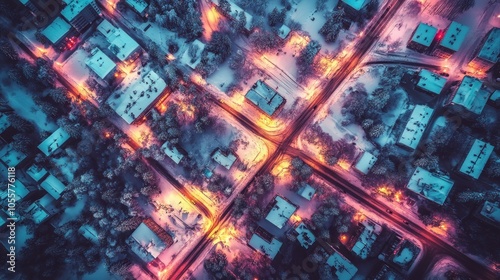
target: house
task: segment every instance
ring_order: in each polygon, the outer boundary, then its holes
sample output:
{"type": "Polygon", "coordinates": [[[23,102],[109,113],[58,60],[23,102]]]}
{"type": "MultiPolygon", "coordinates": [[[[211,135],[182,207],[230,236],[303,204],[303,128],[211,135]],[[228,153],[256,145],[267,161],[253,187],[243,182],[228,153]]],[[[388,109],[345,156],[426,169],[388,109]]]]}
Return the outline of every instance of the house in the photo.
{"type": "Polygon", "coordinates": [[[490,96],[490,92],[483,85],[481,81],[476,78],[469,76],[464,76],[459,87],[457,89],[453,94],[451,94],[445,104],[451,106],[455,110],[462,113],[466,112],[470,112],[476,115],[480,115],[486,104],[490,96]]]}
{"type": "Polygon", "coordinates": [[[407,185],[407,188],[418,194],[423,196],[428,199],[435,202],[440,205],[444,203],[454,183],[448,176],[432,173],[420,167],[417,167],[409,181],[407,185]]]}
{"type": "Polygon", "coordinates": [[[192,69],[194,70],[200,62],[201,60],[201,55],[206,45],[200,41],[196,39],[191,44],[186,50],[183,54],[180,60],[182,63],[187,65],[192,69]],[[196,52],[193,51],[196,50],[196,52]]]}
{"type": "Polygon", "coordinates": [[[40,224],[46,220],[51,216],[57,213],[59,210],[55,205],[55,200],[50,194],[46,194],[46,195],[34,202],[25,210],[26,216],[31,218],[36,224],[40,224]]]}
{"type": "Polygon", "coordinates": [[[248,245],[257,251],[261,252],[265,255],[269,257],[271,260],[275,258],[281,247],[282,243],[274,238],[271,234],[262,228],[258,227],[248,243],[248,245]]]}
{"type": "Polygon", "coordinates": [[[235,21],[238,21],[240,17],[240,14],[244,14],[245,19],[246,19],[244,28],[247,33],[250,33],[252,30],[252,22],[253,18],[250,14],[245,11],[240,7],[231,1],[227,1],[229,5],[228,6],[226,10],[224,7],[219,6],[219,0],[212,0],[213,5],[223,14],[227,17],[235,21]]]}
{"type": "Polygon", "coordinates": [[[41,143],[38,145],[38,149],[47,156],[49,156],[55,152],[60,147],[70,138],[69,134],[61,128],[59,128],[54,132],[41,143]]]}
{"type": "Polygon", "coordinates": [[[287,101],[283,97],[262,81],[258,80],[250,89],[244,97],[269,116],[271,116],[287,101]]]}
{"type": "Polygon", "coordinates": [[[291,31],[291,30],[287,25],[283,24],[278,30],[278,35],[282,40],[286,39],[291,31]]]}
{"type": "Polygon", "coordinates": [[[140,258],[145,262],[148,263],[152,261],[158,257],[165,249],[171,246],[174,242],[172,236],[169,234],[152,219],[151,218],[147,218],[140,224],[127,240],[126,243],[130,246],[132,251],[140,258]]]}
{"type": "Polygon", "coordinates": [[[352,264],[347,258],[337,251],[336,251],[328,258],[326,263],[331,267],[335,269],[335,273],[338,279],[341,280],[348,280],[352,279],[357,272],[358,271],[357,267],[352,264]]]}
{"type": "Polygon", "coordinates": [[[482,141],[476,138],[474,142],[470,149],[459,170],[462,173],[471,177],[475,179],[479,178],[487,162],[493,151],[494,147],[490,144],[482,141]]]}
{"type": "Polygon", "coordinates": [[[490,99],[493,104],[493,106],[498,106],[496,107],[500,106],[500,90],[495,90],[490,97],[490,99]]]}
{"type": "Polygon", "coordinates": [[[470,61],[468,65],[473,68],[484,72],[488,71],[492,66],[500,60],[500,28],[495,27],[490,30],[480,44],[478,49],[476,51],[474,58],[470,61]]]}
{"type": "Polygon", "coordinates": [[[358,159],[355,165],[354,166],[355,170],[356,170],[366,175],[371,169],[377,161],[377,157],[367,151],[364,151],[362,155],[358,159]]]}
{"type": "Polygon", "coordinates": [[[40,186],[56,200],[58,200],[65,189],[66,187],[61,181],[54,176],[54,175],[50,174],[45,180],[41,182],[40,186]]]}
{"type": "Polygon", "coordinates": [[[428,70],[424,69],[422,69],[419,73],[418,77],[418,81],[416,86],[417,88],[430,93],[438,95],[442,90],[447,80],[443,77],[428,70]]]}
{"type": "Polygon", "coordinates": [[[135,121],[143,116],[161,95],[167,86],[164,80],[155,72],[151,70],[150,72],[142,71],[138,71],[127,75],[123,82],[121,87],[113,94],[108,98],[107,102],[116,113],[124,119],[126,123],[131,124],[135,121]]]}
{"type": "Polygon", "coordinates": [[[86,59],[85,63],[99,78],[103,80],[107,80],[111,78],[115,72],[116,68],[116,64],[104,53],[97,47],[91,51],[91,56],[86,59]]]}
{"type": "Polygon", "coordinates": [[[403,132],[398,140],[397,144],[408,149],[413,150],[417,147],[430,119],[432,115],[434,110],[424,105],[416,105],[412,112],[410,118],[405,127],[403,132]]]}
{"type": "Polygon", "coordinates": [[[500,204],[499,202],[485,201],[483,205],[480,207],[479,216],[482,220],[491,224],[492,225],[500,228],[500,204]]]}
{"type": "Polygon", "coordinates": [[[308,229],[306,225],[302,222],[293,230],[294,234],[301,245],[303,248],[307,249],[315,243],[316,238],[312,232],[308,229]]]}
{"type": "Polygon", "coordinates": [[[363,260],[367,258],[375,241],[382,230],[382,228],[380,225],[369,219],[364,219],[361,223],[363,230],[356,241],[351,249],[353,253],[354,253],[358,256],[363,260]]]}
{"type": "Polygon", "coordinates": [[[161,147],[162,151],[171,159],[177,164],[181,163],[180,162],[184,157],[186,153],[185,152],[182,148],[177,145],[168,144],[170,143],[167,140],[161,147]]]}
{"type": "Polygon", "coordinates": [[[461,46],[465,40],[468,32],[470,28],[454,21],[453,20],[447,28],[443,37],[436,48],[434,49],[433,54],[439,57],[444,58],[448,58],[457,51],[458,51],[461,46]]]}
{"type": "Polygon", "coordinates": [[[112,25],[108,20],[104,19],[97,27],[97,30],[105,36],[109,44],[110,44],[108,48],[120,61],[127,63],[131,63],[140,56],[141,50],[140,45],[128,34],[123,30],[112,25]]]}
{"type": "Polygon", "coordinates": [[[273,200],[269,206],[271,208],[265,219],[271,223],[275,226],[280,229],[282,228],[297,209],[298,207],[286,199],[278,195],[276,195],[273,200]]]}
{"type": "Polygon", "coordinates": [[[88,240],[92,242],[97,245],[99,244],[98,234],[94,227],[90,226],[91,225],[83,224],[78,230],[78,232],[88,240]]]}
{"type": "Polygon", "coordinates": [[[306,183],[304,183],[299,189],[297,192],[300,196],[310,201],[314,195],[316,191],[313,187],[306,183]]]}
{"type": "Polygon", "coordinates": [[[217,148],[212,155],[212,159],[224,167],[228,170],[232,167],[237,158],[236,157],[233,153],[229,152],[225,152],[220,149],[221,148],[217,148]]]}
{"type": "Polygon", "coordinates": [[[13,143],[10,143],[0,149],[0,159],[5,166],[8,167],[15,167],[17,166],[27,158],[27,155],[14,149],[13,143]]]}
{"type": "Polygon", "coordinates": [[[31,165],[26,171],[26,172],[35,182],[39,182],[46,174],[48,174],[47,170],[35,164],[31,165]]]}
{"type": "Polygon", "coordinates": [[[142,0],[125,0],[125,3],[137,13],[141,16],[143,17],[147,17],[147,10],[148,4],[146,1],[142,0]]]}
{"type": "Polygon", "coordinates": [[[41,34],[51,43],[54,48],[59,51],[62,51],[73,48],[76,42],[76,33],[69,23],[60,17],[56,17],[46,28],[41,31],[41,34]]]}
{"type": "Polygon", "coordinates": [[[416,28],[407,44],[407,48],[420,52],[424,52],[428,50],[432,43],[438,31],[436,27],[421,22],[416,28]]]}
{"type": "Polygon", "coordinates": [[[94,21],[100,17],[100,10],[94,0],[72,0],[65,6],[61,12],[62,17],[66,20],[79,32],[81,32],[94,21]]]}
{"type": "Polygon", "coordinates": [[[341,6],[345,11],[348,16],[353,19],[359,18],[364,11],[365,11],[367,6],[372,0],[342,0],[339,2],[339,6],[341,6]]]}

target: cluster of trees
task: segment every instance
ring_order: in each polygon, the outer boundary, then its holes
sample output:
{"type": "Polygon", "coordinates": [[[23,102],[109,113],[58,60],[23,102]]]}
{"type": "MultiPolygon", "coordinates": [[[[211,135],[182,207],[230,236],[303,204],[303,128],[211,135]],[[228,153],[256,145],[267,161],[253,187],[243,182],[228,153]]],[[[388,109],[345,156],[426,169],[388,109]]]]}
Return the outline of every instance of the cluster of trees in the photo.
{"type": "Polygon", "coordinates": [[[303,181],[308,179],[312,176],[313,172],[311,167],[304,162],[303,160],[298,157],[294,157],[291,161],[290,171],[291,171],[292,176],[299,180],[303,181]]]}
{"type": "Polygon", "coordinates": [[[210,275],[214,279],[236,279],[233,275],[228,269],[228,262],[227,257],[222,251],[216,250],[211,253],[208,258],[205,259],[203,265],[205,269],[210,275]]]}
{"type": "Polygon", "coordinates": [[[313,40],[311,40],[304,49],[302,49],[298,56],[296,60],[296,63],[298,67],[298,73],[299,79],[301,79],[308,75],[312,73],[312,67],[314,60],[315,57],[321,48],[321,46],[317,41],[313,40]]]}
{"type": "Polygon", "coordinates": [[[337,233],[344,233],[348,231],[351,223],[354,212],[352,208],[346,208],[345,206],[341,206],[340,203],[343,203],[343,199],[339,195],[335,194],[331,194],[322,202],[311,217],[311,222],[314,230],[318,231],[320,237],[326,239],[330,239],[330,229],[334,230],[337,233]]]}
{"type": "Polygon", "coordinates": [[[371,169],[368,175],[364,177],[364,181],[367,186],[375,187],[385,183],[389,183],[397,188],[403,188],[407,182],[410,172],[414,170],[410,165],[410,160],[407,155],[401,153],[401,149],[393,144],[388,144],[381,149],[377,161],[371,169]]]}
{"type": "Polygon", "coordinates": [[[275,7],[268,15],[268,22],[271,27],[279,27],[284,23],[286,16],[287,11],[284,9],[279,10],[275,7]]]}
{"type": "Polygon", "coordinates": [[[210,192],[217,193],[222,193],[224,196],[228,197],[231,195],[232,191],[232,185],[228,178],[223,176],[219,174],[214,174],[208,183],[207,188],[210,192]]]}
{"type": "Polygon", "coordinates": [[[259,30],[252,33],[249,38],[253,48],[260,52],[264,52],[272,50],[277,49],[283,46],[284,42],[274,33],[270,31],[263,30],[259,30]]]}
{"type": "Polygon", "coordinates": [[[251,217],[256,220],[260,220],[264,214],[264,205],[262,205],[264,199],[268,194],[272,192],[275,186],[274,178],[271,174],[267,173],[256,177],[255,178],[248,192],[244,195],[240,195],[235,198],[234,203],[233,211],[232,213],[233,217],[238,218],[240,217],[248,210],[251,217]]]}
{"type": "Polygon", "coordinates": [[[330,43],[335,41],[337,38],[339,34],[341,29],[343,29],[346,24],[345,11],[341,8],[336,10],[335,10],[329,15],[326,17],[328,18],[324,25],[323,25],[319,31],[319,32],[325,39],[325,41],[330,43]]]}
{"type": "Polygon", "coordinates": [[[201,36],[204,29],[200,17],[198,1],[194,0],[180,1],[173,1],[151,0],[148,9],[149,18],[155,21],[160,25],[176,32],[182,37],[186,38],[189,40],[193,40],[201,36]]]}
{"type": "Polygon", "coordinates": [[[231,49],[232,43],[230,37],[225,33],[219,31],[215,31],[212,35],[211,39],[206,46],[201,55],[201,59],[199,64],[197,65],[196,70],[198,72],[204,77],[206,77],[215,72],[220,65],[228,58],[231,53],[231,49]]]}
{"type": "Polygon", "coordinates": [[[322,130],[320,126],[315,124],[306,130],[304,138],[307,141],[312,144],[320,147],[320,153],[324,158],[327,164],[332,166],[336,164],[340,159],[351,161],[355,154],[355,146],[342,139],[334,141],[330,135],[322,130]]]}

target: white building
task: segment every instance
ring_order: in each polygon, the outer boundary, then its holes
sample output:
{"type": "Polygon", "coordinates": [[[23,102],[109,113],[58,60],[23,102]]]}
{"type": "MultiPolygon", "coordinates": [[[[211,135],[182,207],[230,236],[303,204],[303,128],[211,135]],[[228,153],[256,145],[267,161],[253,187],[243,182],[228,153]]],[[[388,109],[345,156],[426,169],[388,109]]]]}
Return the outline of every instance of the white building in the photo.
{"type": "Polygon", "coordinates": [[[430,119],[433,113],[433,109],[424,105],[416,105],[404,130],[402,134],[398,140],[398,144],[409,149],[414,150],[418,145],[430,119]]]}
{"type": "Polygon", "coordinates": [[[306,183],[302,185],[297,192],[300,196],[308,200],[311,200],[314,195],[316,191],[313,187],[306,183]]]}
{"type": "Polygon", "coordinates": [[[427,24],[421,22],[417,27],[414,32],[408,43],[408,48],[423,52],[429,48],[435,37],[437,33],[437,28],[427,24]]]}
{"type": "Polygon", "coordinates": [[[162,151],[171,159],[177,164],[179,164],[182,159],[184,158],[184,154],[174,145],[169,145],[168,141],[161,146],[162,151]]]}
{"type": "Polygon", "coordinates": [[[354,167],[355,169],[364,174],[368,174],[368,173],[374,165],[376,163],[377,159],[374,155],[367,151],[364,151],[362,155],[357,161],[354,167]]]}
{"type": "Polygon", "coordinates": [[[358,238],[356,242],[352,247],[352,251],[362,259],[366,259],[368,256],[374,243],[381,232],[382,231],[382,227],[374,222],[368,219],[364,219],[361,223],[362,223],[364,227],[363,231],[358,238]]]}
{"type": "Polygon", "coordinates": [[[57,48],[62,49],[62,43],[64,43],[64,40],[70,32],[71,30],[71,25],[63,19],[60,17],[56,17],[45,29],[41,31],[41,34],[50,41],[52,45],[53,45],[57,48]]]}
{"type": "Polygon", "coordinates": [[[115,27],[108,21],[105,19],[98,25],[97,30],[99,31],[105,36],[107,40],[110,44],[108,49],[115,54],[118,59],[123,62],[130,62],[134,60],[138,55],[140,51],[140,47],[138,43],[128,34],[120,28],[115,27]]]}
{"type": "Polygon", "coordinates": [[[454,183],[449,177],[432,173],[418,166],[407,184],[407,188],[418,194],[423,196],[430,200],[442,205],[445,201],[454,183]]]}
{"type": "Polygon", "coordinates": [[[34,202],[25,210],[26,216],[31,218],[36,224],[40,224],[54,214],[58,212],[59,209],[54,204],[55,200],[50,194],[46,194],[45,196],[34,202]]]}
{"type": "Polygon", "coordinates": [[[132,251],[145,262],[148,263],[152,261],[158,257],[166,248],[170,247],[173,243],[173,238],[162,228],[155,222],[151,218],[147,218],[142,222],[130,236],[126,241],[129,246],[130,246],[132,251]]]}
{"type": "Polygon", "coordinates": [[[270,259],[274,259],[277,254],[282,246],[282,242],[277,240],[268,232],[261,228],[258,228],[253,235],[248,243],[249,246],[258,251],[269,257],[270,259]]]}
{"type": "Polygon", "coordinates": [[[479,79],[472,77],[465,75],[459,87],[450,97],[447,103],[453,105],[458,105],[466,110],[478,115],[482,112],[490,96],[490,92],[489,92],[483,87],[482,83],[479,79]]]}
{"type": "Polygon", "coordinates": [[[225,153],[219,148],[217,149],[216,149],[212,156],[212,159],[224,167],[228,170],[230,169],[236,160],[236,156],[233,154],[229,152],[230,153],[225,153]]]}
{"type": "Polygon", "coordinates": [[[296,206],[284,198],[280,196],[276,196],[271,203],[271,209],[265,219],[280,229],[282,228],[297,209],[297,206],[296,206]]]}
{"type": "Polygon", "coordinates": [[[301,245],[303,247],[307,249],[308,248],[313,245],[316,239],[314,235],[306,226],[302,221],[295,229],[294,229],[297,234],[297,239],[301,245]]]}
{"type": "Polygon", "coordinates": [[[487,162],[493,151],[494,147],[490,144],[482,141],[476,138],[467,156],[463,162],[461,166],[459,171],[464,174],[469,176],[475,179],[478,179],[482,172],[487,162]]]}
{"type": "Polygon", "coordinates": [[[495,225],[500,226],[500,207],[498,202],[495,202],[485,201],[481,209],[480,214],[482,216],[490,222],[494,224],[495,225]]]}
{"type": "Polygon", "coordinates": [[[66,187],[61,181],[51,174],[39,185],[56,200],[59,199],[62,193],[65,189],[66,187]]]}
{"type": "Polygon", "coordinates": [[[37,182],[41,180],[44,176],[48,174],[47,170],[44,168],[40,167],[35,164],[34,164],[27,169],[26,172],[33,180],[37,182]]]}
{"type": "Polygon", "coordinates": [[[269,116],[271,116],[285,103],[285,99],[279,94],[262,81],[258,80],[250,89],[245,96],[248,100],[259,108],[269,116]]]}
{"type": "Polygon", "coordinates": [[[338,252],[334,252],[327,260],[327,264],[331,267],[335,267],[335,273],[339,280],[348,280],[352,279],[357,272],[358,271],[357,267],[352,264],[349,260],[338,252]]]}
{"type": "Polygon", "coordinates": [[[196,39],[191,44],[191,46],[186,49],[181,58],[181,62],[184,64],[188,65],[190,68],[194,70],[200,62],[201,60],[201,55],[206,45],[200,41],[196,39]],[[192,48],[196,49],[196,53],[192,54],[191,55],[190,48],[192,48]]]}
{"type": "Polygon", "coordinates": [[[422,69],[419,73],[419,79],[417,85],[417,87],[425,91],[435,94],[440,94],[446,82],[446,78],[425,69],[422,69]]]}
{"type": "Polygon", "coordinates": [[[146,1],[142,0],[127,0],[124,2],[128,5],[135,11],[140,15],[143,16],[146,14],[146,8],[148,7],[148,3],[146,1]]]}
{"type": "Polygon", "coordinates": [[[41,143],[38,145],[38,149],[47,156],[49,156],[53,153],[61,146],[70,138],[69,134],[61,128],[59,128],[54,132],[41,143]]]}
{"type": "Polygon", "coordinates": [[[287,25],[283,24],[278,30],[278,36],[282,39],[286,39],[291,31],[291,30],[287,25]]]}
{"type": "Polygon", "coordinates": [[[99,78],[104,80],[108,78],[115,72],[116,68],[116,64],[104,53],[97,47],[91,51],[91,56],[86,59],[85,63],[99,78]]]}

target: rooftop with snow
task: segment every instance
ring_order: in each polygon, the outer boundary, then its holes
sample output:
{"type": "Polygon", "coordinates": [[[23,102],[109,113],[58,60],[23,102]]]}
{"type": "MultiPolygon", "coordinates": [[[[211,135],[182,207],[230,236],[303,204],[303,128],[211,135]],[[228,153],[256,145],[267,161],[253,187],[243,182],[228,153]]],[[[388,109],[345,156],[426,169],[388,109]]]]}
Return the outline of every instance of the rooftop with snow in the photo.
{"type": "Polygon", "coordinates": [[[142,0],[126,0],[125,2],[130,6],[137,12],[140,14],[144,13],[148,5],[148,4],[146,1],[142,0]]]}
{"type": "Polygon", "coordinates": [[[99,78],[104,79],[111,73],[116,69],[116,64],[104,53],[97,47],[91,51],[91,57],[88,58],[85,63],[99,78]]]}
{"type": "Polygon", "coordinates": [[[316,192],[316,189],[312,187],[312,186],[306,183],[304,183],[299,189],[297,192],[300,196],[310,201],[316,192]]]}
{"type": "Polygon", "coordinates": [[[284,104],[285,100],[282,96],[275,91],[262,81],[258,80],[250,89],[245,96],[248,100],[258,107],[269,116],[272,116],[281,105],[284,104]]]}
{"type": "Polygon", "coordinates": [[[14,149],[14,147],[13,143],[8,143],[10,144],[6,145],[0,149],[0,159],[4,164],[5,166],[10,167],[15,167],[27,157],[27,155],[14,149]]]}
{"type": "Polygon", "coordinates": [[[382,230],[382,227],[374,222],[368,219],[364,219],[361,223],[364,227],[363,232],[359,236],[356,242],[352,247],[352,251],[362,259],[366,259],[367,258],[373,244],[382,230]]]}
{"type": "Polygon", "coordinates": [[[411,115],[409,120],[406,125],[403,132],[398,141],[398,144],[407,147],[411,149],[415,149],[418,145],[423,134],[432,115],[433,109],[424,105],[416,105],[411,115]]]}
{"type": "Polygon", "coordinates": [[[162,151],[171,159],[177,164],[179,164],[182,159],[184,158],[184,154],[174,145],[169,144],[169,143],[167,140],[161,147],[162,151]]]}
{"type": "Polygon", "coordinates": [[[458,50],[466,39],[466,36],[470,28],[457,22],[453,21],[454,22],[451,22],[447,29],[443,38],[440,43],[440,47],[441,46],[453,51],[458,51],[458,50]]]}
{"type": "Polygon", "coordinates": [[[77,16],[88,6],[94,2],[94,0],[73,0],[66,4],[68,5],[61,11],[61,15],[68,21],[71,21],[77,16]]]}
{"type": "Polygon", "coordinates": [[[425,69],[422,69],[419,73],[419,79],[417,85],[420,88],[431,93],[438,94],[441,92],[447,80],[443,77],[437,74],[425,69]]]}
{"type": "Polygon", "coordinates": [[[268,238],[264,239],[261,235],[264,235],[262,234],[258,234],[257,230],[253,235],[248,243],[248,245],[256,250],[261,252],[266,255],[271,259],[274,259],[282,245],[282,242],[279,241],[272,237],[268,239],[268,238]]]}
{"type": "Polygon", "coordinates": [[[335,268],[335,273],[338,278],[339,279],[344,280],[348,280],[352,279],[357,272],[358,270],[356,266],[354,265],[346,258],[338,252],[334,252],[327,260],[327,264],[330,266],[335,268]]]}
{"type": "Polygon", "coordinates": [[[367,174],[374,165],[376,163],[377,159],[374,155],[367,151],[364,151],[362,155],[357,161],[355,165],[355,169],[364,174],[367,174]]]}
{"type": "Polygon", "coordinates": [[[60,17],[57,17],[40,33],[44,36],[53,44],[56,44],[60,40],[65,37],[65,35],[69,33],[71,26],[70,24],[60,17]]]}
{"type": "Polygon", "coordinates": [[[432,173],[420,167],[417,167],[409,181],[407,185],[407,188],[425,197],[430,200],[442,205],[445,201],[454,183],[449,177],[432,173]]]}
{"type": "Polygon", "coordinates": [[[467,110],[472,112],[476,114],[480,114],[484,108],[489,98],[490,94],[483,86],[482,82],[478,79],[470,76],[464,76],[464,77],[459,87],[456,91],[451,101],[451,104],[459,105],[463,107],[467,110]]]}
{"type": "Polygon", "coordinates": [[[130,246],[132,251],[145,262],[148,263],[152,261],[158,257],[164,250],[173,244],[172,237],[155,222],[150,218],[148,218],[140,224],[127,240],[127,242],[130,246]]]}
{"type": "Polygon", "coordinates": [[[298,235],[297,234],[297,239],[301,245],[303,247],[307,249],[308,248],[315,242],[316,238],[312,232],[308,229],[306,225],[302,222],[295,229],[295,230],[298,235]]]}
{"type": "MultiPolygon", "coordinates": [[[[253,17],[248,13],[236,4],[231,1],[226,1],[228,2],[230,7],[230,11],[228,11],[229,16],[235,20],[239,20],[239,14],[242,13],[245,15],[246,22],[245,27],[247,31],[251,30],[253,17]]],[[[219,0],[212,0],[213,3],[217,6],[219,6],[219,0]]]]}
{"type": "Polygon", "coordinates": [[[460,168],[460,172],[469,176],[473,178],[478,179],[482,172],[487,162],[493,151],[494,147],[490,144],[482,141],[476,138],[460,168]]]}
{"type": "Polygon", "coordinates": [[[414,34],[410,40],[414,42],[424,46],[429,47],[434,39],[437,33],[437,28],[432,26],[425,23],[419,23],[416,30],[415,30],[414,34]]]}
{"type": "Polygon", "coordinates": [[[493,28],[488,34],[488,35],[485,42],[484,43],[481,47],[477,56],[480,58],[490,62],[494,63],[498,62],[500,54],[500,28],[493,28]]]}
{"type": "Polygon", "coordinates": [[[59,128],[54,132],[41,143],[38,145],[38,149],[43,152],[46,156],[50,156],[53,153],[61,146],[70,138],[69,134],[62,128],[59,128]]]}
{"type": "Polygon", "coordinates": [[[354,9],[358,11],[365,7],[371,0],[343,0],[341,1],[354,9]]]}
{"type": "Polygon", "coordinates": [[[198,64],[200,63],[201,59],[201,55],[205,47],[205,44],[200,41],[196,39],[191,44],[192,48],[196,48],[196,52],[193,58],[191,55],[189,46],[183,54],[181,58],[181,62],[187,65],[192,69],[195,69],[198,64]]]}
{"type": "Polygon", "coordinates": [[[217,149],[216,149],[212,156],[212,159],[216,162],[224,167],[228,170],[230,169],[236,160],[236,156],[233,154],[229,152],[227,153],[221,152],[223,151],[219,148],[217,149]]]}
{"type": "Polygon", "coordinates": [[[98,25],[97,30],[99,31],[105,36],[110,45],[108,49],[115,54],[120,61],[125,61],[135,53],[139,48],[139,44],[128,34],[123,30],[112,25],[108,20],[105,19],[98,25]]]}
{"type": "Polygon", "coordinates": [[[55,200],[50,194],[46,194],[41,198],[30,205],[26,210],[27,215],[33,219],[36,224],[40,224],[58,211],[54,204],[55,200]]]}
{"type": "Polygon", "coordinates": [[[289,219],[297,209],[297,206],[296,206],[284,198],[278,195],[274,199],[271,203],[271,210],[267,215],[265,219],[280,229],[286,224],[289,219]]]}
{"type": "Polygon", "coordinates": [[[498,202],[495,202],[485,201],[481,209],[480,213],[481,215],[495,223],[500,224],[500,207],[498,202]]]}
{"type": "Polygon", "coordinates": [[[51,173],[45,180],[41,182],[40,186],[50,194],[55,200],[59,199],[63,191],[65,190],[66,186],[58,179],[53,175],[51,173]]]}

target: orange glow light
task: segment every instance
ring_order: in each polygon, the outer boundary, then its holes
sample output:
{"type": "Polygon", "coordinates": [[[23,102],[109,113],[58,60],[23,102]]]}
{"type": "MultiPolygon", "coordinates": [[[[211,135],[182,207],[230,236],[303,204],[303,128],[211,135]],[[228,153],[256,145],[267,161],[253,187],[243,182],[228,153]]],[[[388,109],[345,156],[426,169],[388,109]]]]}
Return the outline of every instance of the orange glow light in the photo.
{"type": "Polygon", "coordinates": [[[351,165],[350,164],[347,160],[343,159],[342,159],[338,161],[337,164],[340,167],[344,170],[349,170],[351,165]]]}

